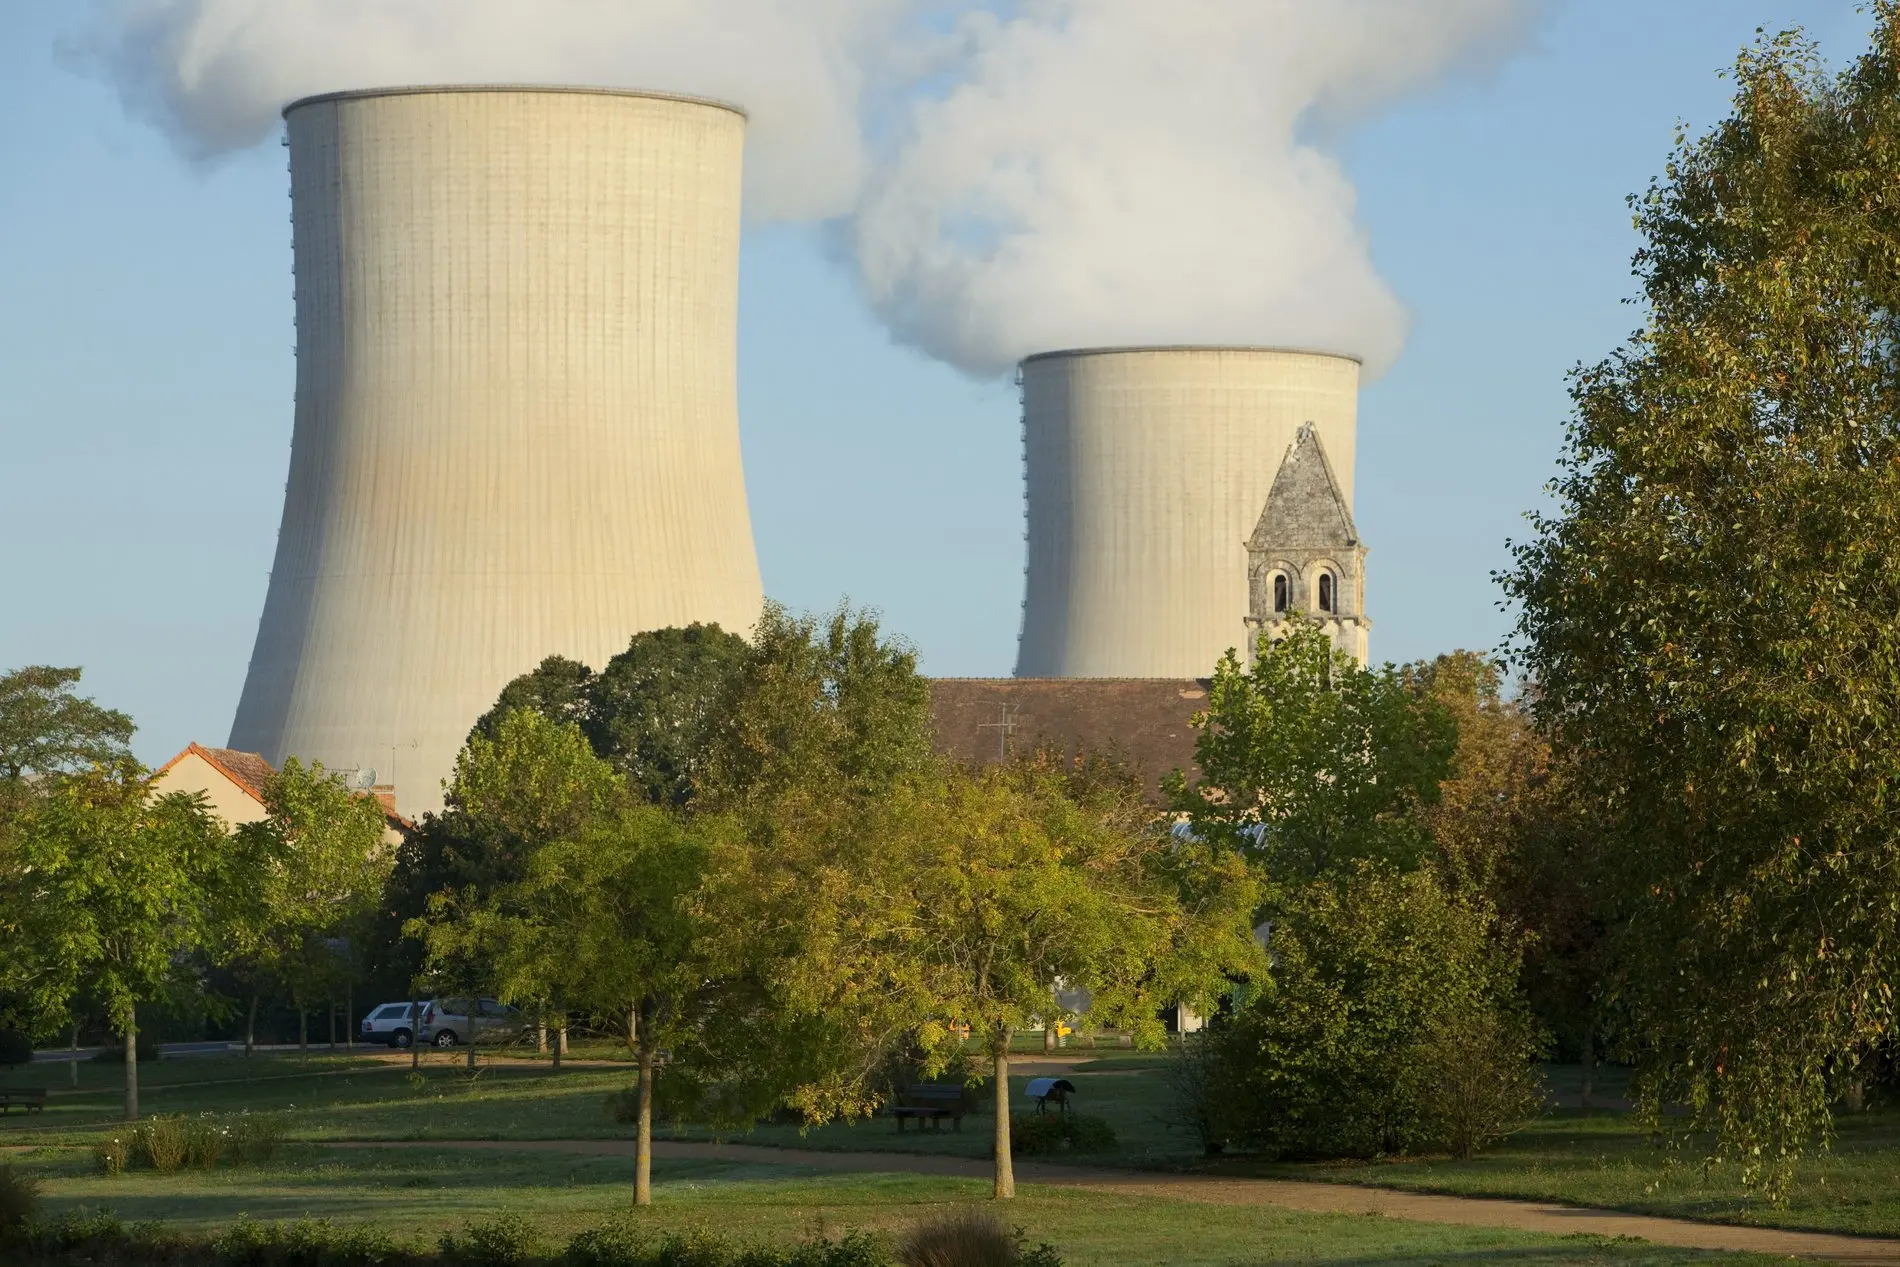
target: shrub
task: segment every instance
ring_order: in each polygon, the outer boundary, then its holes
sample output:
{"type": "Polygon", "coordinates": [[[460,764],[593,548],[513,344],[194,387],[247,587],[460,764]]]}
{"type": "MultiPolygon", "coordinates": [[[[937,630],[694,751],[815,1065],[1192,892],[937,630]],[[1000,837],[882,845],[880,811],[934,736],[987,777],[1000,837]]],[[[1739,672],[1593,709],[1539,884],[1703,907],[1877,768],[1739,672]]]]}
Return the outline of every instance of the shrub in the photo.
{"type": "Polygon", "coordinates": [[[0,1066],[12,1067],[32,1063],[34,1052],[33,1043],[28,1035],[19,1030],[8,1027],[0,1027],[0,1066]]]}
{"type": "Polygon", "coordinates": [[[1256,1146],[1270,1156],[1357,1157],[1397,1154],[1437,1142],[1438,1129],[1425,1093],[1430,1080],[1420,1076],[1421,1044],[1451,1017],[1493,1015],[1503,1023],[1523,1013],[1518,991],[1519,947],[1496,937],[1492,912],[1480,903],[1450,893],[1430,871],[1400,873],[1383,864],[1365,862],[1285,891],[1277,903],[1270,940],[1275,969],[1256,995],[1209,1035],[1231,1141],[1256,1146]]]}
{"type": "Polygon", "coordinates": [[[243,1218],[212,1241],[210,1248],[215,1261],[228,1267],[376,1267],[415,1260],[416,1256],[396,1243],[387,1233],[366,1226],[340,1228],[327,1221],[299,1221],[286,1225],[257,1223],[243,1218]]]}
{"type": "Polygon", "coordinates": [[[1183,1035],[1179,1046],[1166,1071],[1168,1094],[1174,1120],[1187,1129],[1200,1146],[1205,1157],[1219,1156],[1228,1144],[1222,1081],[1217,1058],[1207,1030],[1195,1033],[1183,1035]]]}
{"type": "Polygon", "coordinates": [[[1509,1135],[1540,1110],[1546,1096],[1534,1062],[1541,1046],[1529,1022],[1491,1010],[1464,1010],[1439,1019],[1414,1047],[1411,1074],[1420,1111],[1422,1136],[1444,1147],[1453,1157],[1461,1160],[1509,1135]]]}
{"type": "Polygon", "coordinates": [[[108,1176],[117,1176],[123,1174],[132,1152],[129,1137],[114,1133],[94,1145],[93,1156],[101,1171],[108,1176]]]}
{"type": "Polygon", "coordinates": [[[40,1196],[39,1179],[13,1163],[0,1164],[0,1233],[11,1233],[27,1222],[37,1212],[40,1196]]]}
{"type": "Polygon", "coordinates": [[[534,1258],[540,1241],[539,1232],[529,1220],[517,1214],[504,1214],[487,1222],[466,1224],[462,1240],[445,1235],[440,1242],[443,1258],[449,1262],[474,1267],[518,1267],[534,1258]]]}
{"type": "Polygon", "coordinates": [[[644,1267],[651,1259],[652,1235],[636,1222],[627,1218],[618,1218],[599,1228],[586,1230],[571,1238],[559,1261],[567,1267],[644,1267]]]}
{"type": "Polygon", "coordinates": [[[1030,1156],[1064,1153],[1102,1152],[1114,1149],[1117,1141],[1114,1131],[1104,1119],[1091,1115],[1071,1113],[1012,1114],[1011,1123],[1011,1153],[1030,1156]]]}
{"type": "Polygon", "coordinates": [[[639,1098],[637,1086],[614,1090],[605,1097],[605,1107],[612,1120],[621,1124],[632,1124],[638,1122],[639,1098]]]}
{"type": "Polygon", "coordinates": [[[901,1267],[1062,1267],[1062,1260],[1049,1244],[1027,1247],[1023,1230],[1006,1231],[991,1213],[974,1209],[966,1209],[934,1218],[913,1228],[901,1241],[895,1255],[901,1267]]]}
{"type": "Polygon", "coordinates": [[[280,1149],[287,1131],[287,1123],[281,1115],[266,1113],[254,1114],[247,1112],[238,1115],[228,1123],[228,1147],[233,1162],[239,1164],[258,1164],[270,1162],[280,1149]]]}
{"type": "MultiPolygon", "coordinates": [[[[865,1232],[852,1232],[836,1243],[824,1238],[800,1244],[783,1257],[784,1267],[889,1267],[891,1260],[877,1239],[865,1232]]],[[[740,1260],[738,1267],[753,1267],[749,1256],[740,1260]]]]}
{"type": "Polygon", "coordinates": [[[184,1165],[187,1153],[187,1129],[182,1117],[152,1117],[137,1125],[133,1132],[133,1148],[135,1153],[160,1173],[173,1173],[184,1165]]]}
{"type": "Polygon", "coordinates": [[[632,1219],[621,1219],[574,1236],[558,1261],[565,1267],[889,1267],[891,1260],[875,1237],[856,1231],[835,1242],[823,1237],[788,1248],[766,1245],[745,1245],[701,1228],[657,1239],[632,1219]]]}
{"type": "Polygon", "coordinates": [[[128,1244],[132,1238],[119,1218],[110,1211],[79,1208],[67,1212],[56,1222],[44,1228],[36,1239],[43,1250],[54,1253],[70,1254],[74,1251],[86,1251],[89,1256],[103,1262],[117,1261],[113,1251],[128,1244]]]}
{"type": "Polygon", "coordinates": [[[224,1121],[213,1115],[205,1114],[184,1122],[185,1138],[184,1164],[188,1167],[207,1170],[215,1168],[231,1142],[231,1129],[224,1121]]]}

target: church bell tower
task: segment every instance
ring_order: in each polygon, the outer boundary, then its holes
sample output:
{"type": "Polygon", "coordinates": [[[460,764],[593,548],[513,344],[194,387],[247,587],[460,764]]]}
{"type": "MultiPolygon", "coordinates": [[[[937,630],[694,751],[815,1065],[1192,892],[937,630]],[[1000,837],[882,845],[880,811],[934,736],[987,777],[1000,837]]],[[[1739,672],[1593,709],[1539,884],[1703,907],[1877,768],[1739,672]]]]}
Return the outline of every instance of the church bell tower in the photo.
{"type": "Polygon", "coordinates": [[[1364,608],[1364,560],[1368,551],[1361,541],[1315,426],[1303,424],[1283,459],[1253,534],[1248,541],[1250,612],[1246,619],[1250,660],[1262,631],[1270,638],[1282,636],[1296,618],[1319,623],[1336,648],[1363,666],[1368,662],[1370,622],[1364,608]]]}

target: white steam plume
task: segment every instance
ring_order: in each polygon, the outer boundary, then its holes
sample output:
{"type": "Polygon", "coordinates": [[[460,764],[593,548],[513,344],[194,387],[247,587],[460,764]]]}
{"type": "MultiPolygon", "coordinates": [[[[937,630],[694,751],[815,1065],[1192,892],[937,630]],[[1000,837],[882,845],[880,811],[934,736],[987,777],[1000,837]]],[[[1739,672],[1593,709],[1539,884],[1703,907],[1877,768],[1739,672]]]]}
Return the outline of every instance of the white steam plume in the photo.
{"type": "Polygon", "coordinates": [[[76,50],[101,64],[135,111],[155,120],[194,155],[208,156],[253,144],[273,132],[282,106],[300,96],[356,88],[444,82],[548,82],[674,91],[732,101],[749,109],[747,186],[749,213],[765,219],[821,219],[849,212],[865,170],[859,107],[867,69],[879,62],[878,48],[912,6],[912,0],[96,0],[100,19],[76,50]]]}
{"type": "Polygon", "coordinates": [[[1361,355],[1375,375],[1397,358],[1408,324],[1403,309],[1374,269],[1355,217],[1355,193],[1340,165],[1315,139],[1464,63],[1500,52],[1527,30],[1535,0],[1023,0],[1010,19],[970,13],[961,24],[964,47],[944,90],[917,103],[908,126],[874,172],[854,223],[853,250],[868,298],[898,337],[976,375],[996,374],[1035,351],[1117,344],[1227,343],[1289,346],[1361,355]]]}
{"type": "Polygon", "coordinates": [[[1355,191],[1322,140],[1400,95],[1502,50],[1525,31],[1538,0],[93,0],[100,18],[79,48],[115,81],[131,107],[169,130],[187,152],[208,157],[270,136],[285,102],[315,92],[429,82],[569,82],[675,91],[731,100],[751,112],[747,152],[748,213],[758,219],[839,220],[869,301],[898,337],[975,375],[999,374],[1033,351],[1121,343],[1266,343],[1360,354],[1375,375],[1399,353],[1406,314],[1374,269],[1355,217],[1355,191]],[[900,124],[869,160],[865,136],[893,114],[900,124]]]}

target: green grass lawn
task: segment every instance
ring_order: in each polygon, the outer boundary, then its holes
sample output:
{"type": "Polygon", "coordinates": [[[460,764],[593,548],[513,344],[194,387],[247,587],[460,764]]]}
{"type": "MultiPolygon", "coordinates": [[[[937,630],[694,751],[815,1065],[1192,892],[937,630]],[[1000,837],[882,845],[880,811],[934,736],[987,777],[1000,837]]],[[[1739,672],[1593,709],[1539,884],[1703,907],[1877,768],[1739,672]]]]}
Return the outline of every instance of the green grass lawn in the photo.
{"type": "MultiPolygon", "coordinates": [[[[372,1223],[422,1242],[505,1211],[527,1216],[554,1242],[629,1210],[630,1163],[627,1159],[481,1151],[300,1146],[266,1168],[163,1175],[138,1170],[113,1179],[94,1173],[82,1151],[68,1146],[34,1150],[19,1159],[43,1176],[51,1213],[78,1206],[110,1208],[126,1220],[160,1220],[182,1227],[216,1227],[245,1216],[262,1220],[321,1218],[344,1223],[372,1223]]],[[[1182,1203],[1026,1185],[1005,1215],[1033,1240],[1055,1243],[1069,1264],[1460,1263],[1559,1265],[1766,1261],[1668,1250],[1636,1243],[1408,1223],[1388,1219],[1182,1203]]],[[[660,1230],[707,1228],[747,1240],[793,1240],[861,1228],[889,1236],[950,1206],[983,1202],[988,1186],[978,1181],[912,1176],[835,1176],[776,1166],[662,1161],[655,1164],[655,1204],[637,1215],[660,1230]]]]}
{"type": "MultiPolygon", "coordinates": [[[[1836,1147],[1805,1164],[1785,1206],[1771,1206],[1744,1191],[1733,1168],[1703,1169],[1694,1150],[1678,1153],[1649,1140],[1626,1112],[1556,1109],[1489,1153],[1465,1163],[1430,1157],[1374,1163],[1288,1165],[1229,1158],[1210,1165],[1198,1156],[1192,1139],[1170,1125],[1164,1057],[1108,1052],[1075,1067],[1079,1109],[1108,1119],[1120,1139],[1114,1152],[1072,1158],[1089,1164],[1276,1175],[1461,1194],[1526,1197],[1725,1222],[1900,1236],[1900,1111],[1881,1110],[1843,1118],[1836,1147]]],[[[629,1068],[566,1068],[557,1077],[545,1066],[482,1065],[472,1079],[463,1073],[460,1057],[428,1053],[422,1077],[411,1078],[406,1062],[387,1064],[365,1056],[268,1056],[170,1061],[140,1069],[147,1113],[279,1110],[301,1141],[623,1139],[629,1131],[608,1118],[602,1100],[631,1079],[629,1068]]],[[[84,1145],[119,1118],[119,1066],[81,1065],[78,1093],[68,1093],[64,1065],[13,1071],[0,1085],[49,1085],[55,1093],[44,1114],[0,1117],[0,1145],[84,1145]]],[[[987,1157],[992,1119],[982,1112],[964,1121],[964,1129],[897,1133],[890,1118],[804,1130],[790,1125],[762,1125],[742,1138],[757,1144],[832,1150],[926,1152],[987,1157]]],[[[1620,1102],[1621,1086],[1613,1076],[1599,1090],[1608,1102],[1620,1102]]],[[[1573,1092],[1574,1071],[1557,1070],[1552,1081],[1573,1092]]],[[[674,1137],[707,1138],[707,1133],[688,1130],[674,1137]]],[[[1018,1081],[1012,1099],[1026,1106],[1018,1081]]]]}

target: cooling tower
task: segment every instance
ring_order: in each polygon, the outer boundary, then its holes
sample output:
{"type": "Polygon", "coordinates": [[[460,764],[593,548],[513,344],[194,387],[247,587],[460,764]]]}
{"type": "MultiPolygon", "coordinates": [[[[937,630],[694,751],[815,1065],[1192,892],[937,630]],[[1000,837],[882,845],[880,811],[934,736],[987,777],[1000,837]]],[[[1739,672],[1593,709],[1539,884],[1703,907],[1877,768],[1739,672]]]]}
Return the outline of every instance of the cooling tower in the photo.
{"type": "Polygon", "coordinates": [[[763,603],[741,468],[735,370],[743,114],[713,103],[643,93],[512,87],[448,87],[341,93],[298,101],[286,109],[294,231],[298,387],[288,483],[273,572],[230,744],[280,762],[291,754],[335,768],[372,767],[410,813],[434,808],[470,727],[507,681],[554,653],[599,666],[639,631],[702,620],[749,632],[763,603]]]}
{"type": "Polygon", "coordinates": [[[1197,678],[1209,676],[1223,652],[1249,641],[1249,537],[1260,518],[1278,470],[1303,422],[1314,422],[1345,498],[1351,499],[1359,363],[1351,358],[1306,352],[1239,348],[1128,348],[1055,352],[1031,357],[1021,365],[1028,539],[1026,590],[1017,673],[1019,677],[1197,678]]]}

